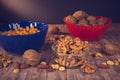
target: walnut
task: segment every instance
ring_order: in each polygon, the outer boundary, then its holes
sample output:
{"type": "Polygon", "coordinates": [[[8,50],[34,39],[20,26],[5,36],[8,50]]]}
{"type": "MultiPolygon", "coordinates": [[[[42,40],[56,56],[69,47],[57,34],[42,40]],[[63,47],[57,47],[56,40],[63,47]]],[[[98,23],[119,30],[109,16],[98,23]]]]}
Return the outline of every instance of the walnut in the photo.
{"type": "Polygon", "coordinates": [[[72,66],[79,66],[85,64],[87,60],[85,58],[81,58],[72,66]]]}
{"type": "Polygon", "coordinates": [[[89,25],[94,26],[96,26],[97,25],[96,21],[96,17],[94,16],[87,16],[87,20],[89,24],[89,25]]]}
{"type": "Polygon", "coordinates": [[[100,64],[107,65],[107,63],[105,62],[103,62],[100,64]]]}
{"type": "Polygon", "coordinates": [[[88,14],[85,12],[81,10],[79,10],[75,12],[74,11],[73,15],[76,19],[80,20],[82,18],[86,17],[88,14]]]}
{"type": "Polygon", "coordinates": [[[54,63],[50,61],[48,64],[48,69],[46,69],[50,72],[57,70],[55,68],[55,63],[54,63]],[[53,69],[53,67],[54,67],[54,68],[53,69]]]}
{"type": "Polygon", "coordinates": [[[106,21],[103,17],[98,19],[97,18],[96,22],[98,25],[102,25],[106,24],[106,21]]]}
{"type": "Polygon", "coordinates": [[[48,64],[44,61],[43,61],[39,64],[46,65],[48,64]]]}
{"type": "Polygon", "coordinates": [[[4,67],[5,68],[10,65],[8,64],[11,64],[12,62],[12,57],[6,53],[1,53],[0,56],[0,68],[4,67]]]}
{"type": "Polygon", "coordinates": [[[87,16],[87,20],[90,22],[97,20],[96,19],[96,17],[94,16],[87,16]]]}
{"type": "Polygon", "coordinates": [[[78,21],[78,25],[87,26],[88,26],[88,22],[84,19],[82,19],[78,21]]]}
{"type": "Polygon", "coordinates": [[[114,65],[117,65],[115,66],[119,65],[119,62],[117,60],[114,60],[114,65]]]}
{"type": "Polygon", "coordinates": [[[7,67],[9,63],[6,62],[8,61],[3,61],[3,67],[6,68],[7,67]]]}
{"type": "Polygon", "coordinates": [[[96,70],[95,66],[94,66],[90,64],[85,64],[81,66],[82,71],[86,73],[94,73],[96,70]]]}
{"type": "Polygon", "coordinates": [[[103,49],[104,52],[108,55],[113,55],[120,52],[119,46],[118,48],[116,45],[115,45],[111,43],[109,43],[105,45],[103,49]]]}
{"type": "Polygon", "coordinates": [[[74,17],[70,15],[69,14],[66,18],[66,21],[71,23],[75,23],[76,24],[77,23],[77,19],[74,17]]]}
{"type": "Polygon", "coordinates": [[[39,64],[41,58],[40,54],[36,51],[32,49],[28,49],[30,50],[26,50],[23,55],[23,59],[24,59],[26,63],[32,66],[37,66],[35,65],[39,64]]]}
{"type": "Polygon", "coordinates": [[[103,17],[98,17],[91,15],[90,15],[84,11],[80,10],[76,11],[72,14],[74,15],[68,15],[66,18],[67,21],[71,23],[76,24],[79,26],[79,25],[86,26],[96,26],[96,27],[100,25],[105,25],[107,22],[105,18],[103,17]]]}

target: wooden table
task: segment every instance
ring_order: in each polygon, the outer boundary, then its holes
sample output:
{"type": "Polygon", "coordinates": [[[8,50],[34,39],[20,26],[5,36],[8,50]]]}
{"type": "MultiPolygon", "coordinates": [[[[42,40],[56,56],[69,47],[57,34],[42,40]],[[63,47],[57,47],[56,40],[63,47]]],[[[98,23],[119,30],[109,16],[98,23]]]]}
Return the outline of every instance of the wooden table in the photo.
{"type": "MultiPolygon", "coordinates": [[[[119,57],[120,59],[120,55],[119,53],[117,54],[112,56],[108,56],[104,55],[105,56],[101,58],[89,57],[89,61],[90,63],[95,65],[97,70],[96,71],[95,73],[91,74],[87,74],[82,72],[80,68],[72,69],[67,69],[63,72],[57,70],[52,72],[49,72],[45,69],[38,69],[35,67],[31,67],[26,69],[20,70],[21,71],[17,74],[14,74],[13,71],[13,65],[12,63],[9,67],[0,69],[0,80],[120,80],[120,65],[111,67],[108,69],[102,69],[97,67],[97,64],[101,62],[109,59],[113,59],[117,57],[119,57]]],[[[100,38],[99,40],[95,41],[91,41],[90,43],[91,47],[95,48],[94,47],[94,45],[99,44],[103,46],[108,43],[112,43],[119,47],[120,47],[120,24],[112,24],[108,30],[105,34],[105,35],[100,38]]],[[[46,37],[46,40],[43,46],[40,50],[40,52],[43,58],[42,59],[47,61],[47,62],[53,59],[54,54],[51,49],[52,42],[48,42],[47,40],[48,36],[49,38],[50,36],[49,32],[46,37]]],[[[65,25],[63,24],[49,24],[49,27],[59,27],[60,31],[60,33],[58,34],[53,35],[55,36],[60,36],[61,34],[65,35],[69,35],[69,33],[65,25]]],[[[22,56],[23,55],[19,55],[11,54],[13,57],[13,61],[23,62],[21,61],[23,61],[22,56]]]]}

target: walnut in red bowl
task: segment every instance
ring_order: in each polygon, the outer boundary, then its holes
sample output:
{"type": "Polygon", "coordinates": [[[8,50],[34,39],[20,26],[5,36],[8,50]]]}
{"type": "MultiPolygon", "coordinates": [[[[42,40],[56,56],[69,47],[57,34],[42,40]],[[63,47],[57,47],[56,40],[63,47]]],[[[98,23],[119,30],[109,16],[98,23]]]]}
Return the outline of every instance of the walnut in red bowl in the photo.
{"type": "MultiPolygon", "coordinates": [[[[83,40],[97,40],[98,39],[105,33],[112,22],[112,20],[110,18],[101,16],[96,16],[88,15],[88,14],[84,12],[80,14],[84,16],[83,17],[75,18],[76,20],[73,21],[77,21],[73,23],[69,21],[72,21],[71,20],[67,21],[69,20],[67,20],[68,16],[64,18],[64,21],[68,29],[72,36],[77,37],[78,37],[83,40]]],[[[74,17],[73,14],[72,16],[74,17]]]]}

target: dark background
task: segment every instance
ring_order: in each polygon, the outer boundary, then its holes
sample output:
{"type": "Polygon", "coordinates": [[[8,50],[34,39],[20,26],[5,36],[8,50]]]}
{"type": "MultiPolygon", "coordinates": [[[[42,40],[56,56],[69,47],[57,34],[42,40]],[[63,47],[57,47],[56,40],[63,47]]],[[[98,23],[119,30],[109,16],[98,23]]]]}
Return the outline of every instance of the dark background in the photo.
{"type": "Polygon", "coordinates": [[[64,17],[70,14],[71,14],[77,10],[83,10],[89,13],[89,14],[96,15],[94,16],[100,15],[108,17],[112,19],[114,23],[119,23],[120,21],[120,0],[0,0],[0,23],[11,22],[11,21],[26,20],[42,21],[46,23],[64,23],[63,20],[64,17]]]}

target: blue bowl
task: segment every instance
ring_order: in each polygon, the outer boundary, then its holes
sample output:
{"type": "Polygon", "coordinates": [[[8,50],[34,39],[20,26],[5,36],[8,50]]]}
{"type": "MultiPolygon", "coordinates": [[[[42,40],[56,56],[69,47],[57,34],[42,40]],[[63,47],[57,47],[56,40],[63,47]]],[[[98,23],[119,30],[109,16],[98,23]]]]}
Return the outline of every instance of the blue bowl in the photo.
{"type": "Polygon", "coordinates": [[[30,26],[32,25],[36,27],[36,28],[40,30],[40,32],[33,34],[24,35],[10,36],[0,34],[0,47],[1,47],[7,51],[10,52],[14,53],[23,54],[25,50],[29,49],[33,49],[39,51],[37,50],[41,50],[40,49],[44,43],[46,35],[48,29],[48,25],[42,22],[26,21],[17,21],[19,22],[14,22],[0,25],[0,32],[2,31],[6,31],[17,28],[17,27],[21,27],[25,28],[26,26],[30,26]]]}

